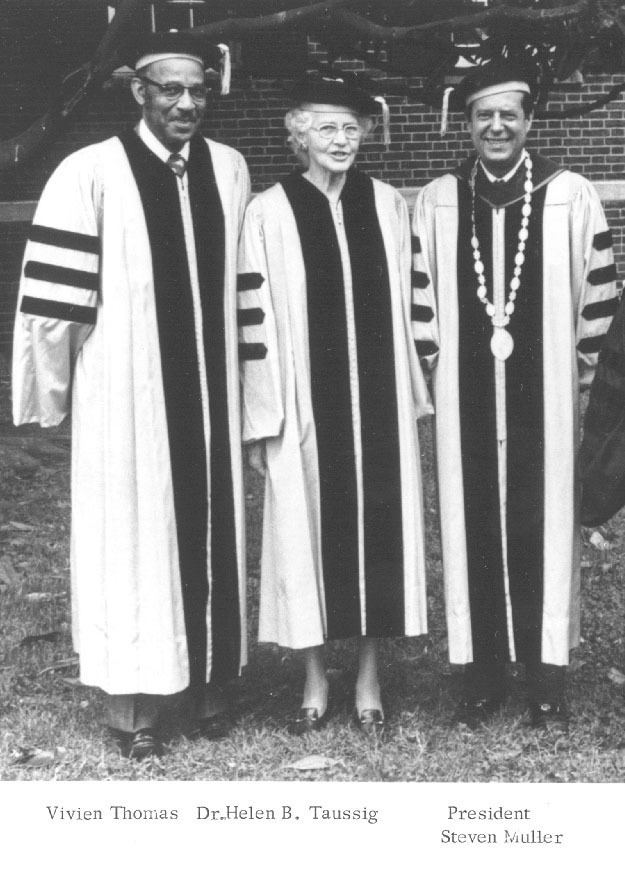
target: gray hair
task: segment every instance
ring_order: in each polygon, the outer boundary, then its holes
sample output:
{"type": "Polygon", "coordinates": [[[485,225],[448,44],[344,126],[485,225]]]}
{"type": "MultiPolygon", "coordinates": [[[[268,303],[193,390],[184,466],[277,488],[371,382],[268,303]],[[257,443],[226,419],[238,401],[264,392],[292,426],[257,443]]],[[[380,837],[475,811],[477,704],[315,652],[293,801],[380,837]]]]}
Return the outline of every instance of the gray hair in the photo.
{"type": "Polygon", "coordinates": [[[290,148],[298,160],[306,165],[308,164],[306,153],[306,149],[302,139],[304,135],[312,125],[313,120],[311,112],[298,107],[290,110],[286,114],[284,122],[288,132],[287,143],[290,148]]]}
{"type": "MultiPolygon", "coordinates": [[[[285,116],[285,126],[288,132],[287,143],[296,157],[304,166],[308,166],[308,159],[306,153],[306,148],[303,142],[303,136],[313,124],[312,112],[299,106],[288,111],[285,116]]],[[[365,136],[371,132],[375,126],[374,120],[369,116],[362,116],[354,113],[363,129],[365,136]]]]}

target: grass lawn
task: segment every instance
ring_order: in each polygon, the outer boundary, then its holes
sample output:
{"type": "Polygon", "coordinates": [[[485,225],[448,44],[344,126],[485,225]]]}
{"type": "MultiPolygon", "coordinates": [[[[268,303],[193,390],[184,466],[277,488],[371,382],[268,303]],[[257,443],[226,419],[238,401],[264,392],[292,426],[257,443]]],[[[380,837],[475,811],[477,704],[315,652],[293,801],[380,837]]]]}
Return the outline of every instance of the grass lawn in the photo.
{"type": "Polygon", "coordinates": [[[349,727],[355,660],[350,642],[329,647],[331,687],[337,704],[327,727],[312,737],[295,739],[284,729],[285,717],[298,706],[302,675],[296,654],[255,642],[257,608],[261,486],[255,475],[249,475],[246,488],[249,552],[250,664],[231,691],[238,718],[230,737],[218,742],[190,741],[179,730],[174,709],[168,723],[168,755],[157,763],[133,764],[120,756],[115,742],[102,726],[102,695],[77,683],[78,667],[71,646],[68,554],[70,441],[67,427],[44,432],[35,427],[16,430],[10,426],[7,368],[0,362],[0,778],[7,780],[85,780],[98,779],[410,781],[613,782],[625,776],[625,680],[623,566],[623,516],[612,521],[613,549],[601,551],[588,543],[584,544],[582,644],[572,657],[569,694],[573,717],[569,736],[540,735],[525,726],[525,699],[521,675],[511,675],[511,701],[491,723],[475,731],[451,725],[458,677],[447,666],[442,593],[442,572],[433,479],[430,424],[423,427],[428,543],[429,636],[384,643],[382,654],[389,733],[384,743],[369,743],[349,727]],[[327,758],[326,768],[300,772],[292,764],[313,753],[327,758]],[[40,759],[19,764],[15,753],[41,749],[40,759]]]}

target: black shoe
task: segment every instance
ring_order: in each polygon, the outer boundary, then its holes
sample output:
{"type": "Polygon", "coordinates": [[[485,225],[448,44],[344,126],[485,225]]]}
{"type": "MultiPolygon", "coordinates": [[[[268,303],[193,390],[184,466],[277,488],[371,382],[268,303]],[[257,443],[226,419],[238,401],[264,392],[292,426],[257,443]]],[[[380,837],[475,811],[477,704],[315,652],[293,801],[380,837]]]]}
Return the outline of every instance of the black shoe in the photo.
{"type": "Polygon", "coordinates": [[[223,711],[207,717],[198,719],[190,735],[191,739],[202,738],[212,740],[222,739],[228,735],[234,726],[234,718],[230,711],[223,711]]]}
{"type": "Polygon", "coordinates": [[[473,730],[490,719],[502,706],[504,702],[504,696],[492,696],[494,697],[472,698],[465,698],[460,701],[454,713],[453,722],[463,724],[473,730]]]}
{"type": "Polygon", "coordinates": [[[152,756],[160,758],[163,752],[161,743],[160,742],[152,729],[140,729],[131,736],[127,755],[130,760],[141,761],[152,756]]]}
{"type": "Polygon", "coordinates": [[[530,702],[530,726],[535,729],[540,730],[554,730],[564,732],[568,731],[570,718],[569,712],[566,704],[562,701],[554,702],[530,702]]]}
{"type": "Polygon", "coordinates": [[[383,713],[378,709],[364,709],[359,712],[355,710],[353,716],[353,725],[363,734],[371,738],[379,738],[384,734],[385,728],[385,718],[383,713]]]}
{"type": "Polygon", "coordinates": [[[319,730],[326,724],[329,718],[330,709],[328,704],[324,713],[320,716],[317,708],[300,708],[297,715],[289,724],[287,728],[290,734],[300,736],[319,730]]]}

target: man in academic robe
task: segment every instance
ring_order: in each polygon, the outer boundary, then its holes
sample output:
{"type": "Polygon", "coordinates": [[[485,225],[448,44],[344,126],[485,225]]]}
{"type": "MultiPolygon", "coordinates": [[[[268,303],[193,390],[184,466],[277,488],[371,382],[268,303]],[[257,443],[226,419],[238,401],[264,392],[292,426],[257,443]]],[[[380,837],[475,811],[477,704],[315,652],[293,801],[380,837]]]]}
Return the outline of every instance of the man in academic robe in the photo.
{"type": "Polygon", "coordinates": [[[470,73],[460,90],[476,155],[420,191],[414,218],[413,314],[416,343],[423,360],[433,370],[440,511],[450,661],[465,666],[463,692],[456,717],[473,726],[493,713],[505,699],[505,664],[510,661],[525,663],[532,726],[567,726],[568,716],[564,698],[565,665],[579,638],[579,524],[575,476],[579,390],[590,383],[601,343],[617,305],[611,237],[596,191],[585,179],[525,149],[532,122],[534,78],[525,68],[495,61],[470,73]]]}
{"type": "Polygon", "coordinates": [[[14,346],[13,393],[15,422],[55,426],[72,413],[72,518],[71,559],[73,638],[83,683],[102,688],[108,695],[108,725],[121,733],[131,758],[161,753],[157,721],[166,696],[188,688],[199,729],[208,736],[224,730],[216,714],[224,709],[222,686],[238,674],[245,661],[245,575],[236,322],[236,244],[250,187],[245,162],[236,151],[197,134],[211,88],[220,78],[221,50],[180,33],[152,34],[137,48],[132,93],[143,114],[136,128],[72,154],[58,168],[46,186],[29,233],[19,297],[14,346]]]}

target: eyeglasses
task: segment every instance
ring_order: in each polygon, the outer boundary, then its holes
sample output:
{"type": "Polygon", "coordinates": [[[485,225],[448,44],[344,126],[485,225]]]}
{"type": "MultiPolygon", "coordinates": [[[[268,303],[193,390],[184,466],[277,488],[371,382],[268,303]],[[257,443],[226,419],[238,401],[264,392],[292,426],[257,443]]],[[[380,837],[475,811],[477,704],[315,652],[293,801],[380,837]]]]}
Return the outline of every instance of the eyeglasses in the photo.
{"type": "Polygon", "coordinates": [[[206,84],[202,84],[194,85],[188,88],[179,83],[174,82],[162,84],[153,80],[146,76],[140,76],[141,80],[157,88],[162,96],[167,100],[173,102],[178,101],[187,90],[191,99],[195,103],[202,103],[206,101],[208,93],[213,89],[206,84]]]}
{"type": "Polygon", "coordinates": [[[316,127],[311,125],[311,128],[316,131],[321,139],[325,141],[330,141],[336,138],[340,130],[347,139],[354,140],[360,138],[363,133],[363,128],[356,124],[347,124],[340,127],[333,123],[328,123],[316,127]]]}

